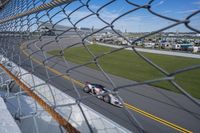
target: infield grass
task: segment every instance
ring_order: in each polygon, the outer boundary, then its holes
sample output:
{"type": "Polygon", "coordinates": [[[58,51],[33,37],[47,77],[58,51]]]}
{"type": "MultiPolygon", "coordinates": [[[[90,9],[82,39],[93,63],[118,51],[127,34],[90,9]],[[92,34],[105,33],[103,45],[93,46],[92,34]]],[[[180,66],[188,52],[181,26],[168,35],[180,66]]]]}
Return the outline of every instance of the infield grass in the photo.
{"type": "MultiPolygon", "coordinates": [[[[115,53],[109,54],[99,58],[98,61],[101,66],[105,72],[132,80],[137,81],[141,81],[153,79],[163,77],[164,75],[156,69],[142,59],[132,51],[126,50],[122,50],[115,53]]],[[[178,69],[198,64],[200,64],[200,59],[195,59],[182,57],[163,55],[154,54],[150,53],[141,53],[146,57],[150,59],[158,65],[160,66],[168,72],[172,72],[178,69]]],[[[188,92],[195,97],[200,98],[200,69],[195,69],[197,70],[193,70],[179,74],[175,76],[175,81],[188,92]]],[[[92,60],[93,60],[92,55],[83,47],[73,47],[64,51],[64,55],[67,60],[79,64],[83,64],[92,60]]],[[[94,44],[87,46],[96,56],[109,51],[114,50],[114,48],[94,44]]],[[[162,82],[151,84],[154,86],[173,91],[178,92],[172,84],[167,81],[162,81],[162,82]]],[[[48,51],[49,54],[54,55],[58,54],[58,50],[48,51]]],[[[98,69],[95,64],[87,65],[94,69],[98,69]]]]}

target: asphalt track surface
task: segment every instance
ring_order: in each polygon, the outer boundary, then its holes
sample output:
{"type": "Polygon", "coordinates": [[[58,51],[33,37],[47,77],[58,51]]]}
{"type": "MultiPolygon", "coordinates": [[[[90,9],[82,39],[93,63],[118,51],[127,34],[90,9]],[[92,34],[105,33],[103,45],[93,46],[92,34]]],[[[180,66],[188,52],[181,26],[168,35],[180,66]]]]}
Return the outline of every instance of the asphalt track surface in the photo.
{"type": "MultiPolygon", "coordinates": [[[[158,133],[189,132],[200,132],[200,110],[198,106],[197,106],[188,99],[185,96],[147,85],[143,85],[132,88],[132,87],[119,91],[120,95],[126,103],[126,106],[137,119],[141,124],[144,128],[146,132],[154,133],[158,133]]],[[[73,97],[77,98],[77,95],[73,88],[71,81],[65,76],[57,76],[62,73],[66,73],[67,69],[77,65],[73,63],[68,62],[68,66],[65,65],[64,61],[58,58],[53,58],[46,64],[48,69],[46,69],[40,64],[44,59],[42,52],[36,52],[40,46],[51,40],[50,38],[44,38],[43,41],[38,41],[33,45],[29,45],[30,50],[15,49],[21,51],[22,67],[31,72],[44,80],[48,79],[47,78],[47,72],[51,80],[47,82],[49,82],[56,87],[67,94],[73,97]],[[33,60],[32,63],[27,57],[29,54],[35,52],[32,56],[33,60]],[[34,70],[31,69],[31,65],[34,66],[34,70]]],[[[135,124],[127,113],[122,109],[106,103],[94,97],[83,99],[82,102],[98,112],[109,118],[117,123],[130,130],[134,132],[138,132],[137,128],[135,124]]],[[[82,89],[82,83],[88,81],[102,84],[108,87],[111,87],[111,85],[99,71],[91,69],[87,67],[81,67],[70,72],[70,77],[76,80],[75,85],[82,96],[88,96],[88,94],[85,94],[82,89]]],[[[126,79],[109,74],[110,77],[117,86],[126,85],[126,84],[135,83],[135,81],[131,81],[126,79]]],[[[65,47],[76,42],[76,38],[65,38],[67,41],[59,42],[65,47]]],[[[44,51],[55,49],[55,44],[46,46],[44,51]]],[[[15,56],[14,61],[19,64],[19,58],[15,56]]],[[[21,48],[30,43],[30,41],[23,44],[21,48]]]]}

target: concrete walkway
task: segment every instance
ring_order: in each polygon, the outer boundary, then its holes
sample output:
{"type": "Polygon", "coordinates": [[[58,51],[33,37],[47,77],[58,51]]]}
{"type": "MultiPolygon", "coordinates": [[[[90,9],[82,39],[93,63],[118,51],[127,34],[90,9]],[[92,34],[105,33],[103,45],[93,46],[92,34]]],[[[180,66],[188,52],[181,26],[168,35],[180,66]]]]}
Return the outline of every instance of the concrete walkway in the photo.
{"type": "Polygon", "coordinates": [[[6,106],[2,97],[0,95],[0,133],[21,133],[21,132],[18,126],[15,122],[15,121],[8,110],[6,106]]]}
{"type": "MultiPolygon", "coordinates": [[[[149,53],[160,54],[165,55],[178,56],[182,57],[193,58],[200,59],[200,55],[198,54],[186,53],[182,52],[168,51],[161,50],[149,49],[140,48],[136,48],[137,51],[149,53]]],[[[97,44],[110,47],[117,48],[121,48],[124,46],[112,45],[103,43],[99,43],[97,44]]],[[[126,50],[132,50],[132,48],[126,48],[126,50]]]]}

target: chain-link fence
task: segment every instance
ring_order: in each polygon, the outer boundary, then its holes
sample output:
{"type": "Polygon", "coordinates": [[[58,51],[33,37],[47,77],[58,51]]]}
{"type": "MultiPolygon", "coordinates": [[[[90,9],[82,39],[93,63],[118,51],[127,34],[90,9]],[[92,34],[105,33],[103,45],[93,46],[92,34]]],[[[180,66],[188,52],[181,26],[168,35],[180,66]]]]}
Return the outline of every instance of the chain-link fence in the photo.
{"type": "MultiPolygon", "coordinates": [[[[95,132],[91,125],[91,121],[81,105],[82,102],[86,104],[88,99],[97,100],[93,97],[104,97],[111,95],[121,103],[123,112],[129,120],[133,127],[134,132],[145,132],[145,128],[140,123],[129,109],[127,105],[120,96],[120,91],[133,87],[160,82],[167,81],[175,90],[180,92],[197,105],[200,105],[199,101],[188,93],[183,87],[176,82],[176,75],[194,70],[199,70],[200,66],[199,62],[194,65],[189,66],[169,72],[164,68],[157,64],[144,53],[137,50],[137,43],[146,38],[154,36],[158,36],[165,31],[176,26],[182,25],[189,30],[191,34],[200,33],[198,28],[192,26],[192,18],[200,14],[200,10],[196,10],[183,19],[172,18],[155,11],[153,5],[156,1],[152,0],[145,3],[126,0],[121,3],[123,8],[128,8],[111,17],[107,17],[113,13],[108,13],[107,8],[112,8],[113,5],[119,1],[114,0],[104,1],[95,1],[89,0],[85,1],[57,0],[52,1],[46,0],[11,0],[3,4],[0,10],[0,46],[1,54],[21,67],[27,70],[27,73],[17,75],[15,81],[22,78],[22,76],[27,74],[36,75],[46,82],[39,84],[36,83],[25,90],[20,90],[21,93],[9,90],[21,96],[23,91],[31,95],[33,94],[28,89],[35,90],[41,89],[45,85],[49,88],[45,90],[35,99],[43,99],[46,97],[53,97],[52,105],[43,103],[44,106],[51,110],[49,113],[52,114],[59,113],[54,118],[69,132],[78,132],[56,108],[67,106],[78,106],[91,132],[95,132]],[[147,78],[144,80],[136,80],[141,82],[127,83],[115,83],[122,80],[115,80],[108,69],[102,63],[105,58],[110,58],[117,53],[124,52],[128,48],[133,52],[138,59],[145,61],[147,66],[161,73],[158,77],[147,78]],[[166,21],[162,27],[150,32],[141,33],[137,38],[130,39],[130,34],[119,30],[117,24],[124,22],[123,18],[133,14],[137,14],[138,11],[144,11],[153,16],[166,21]],[[87,81],[92,82],[98,82],[104,84],[109,87],[109,91],[95,95],[87,95],[81,91],[84,86],[83,82],[87,81]],[[76,99],[74,103],[58,105],[54,97],[55,93],[52,90],[51,84],[53,84],[58,88],[70,95],[76,99]],[[114,48],[105,48],[99,44],[110,42],[114,45],[120,45],[120,47],[114,48]],[[51,96],[45,96],[46,92],[51,92],[51,96]],[[88,76],[86,78],[82,75],[88,76]]],[[[117,66],[110,66],[112,70],[120,64],[114,64],[117,66]]],[[[18,81],[22,88],[26,85],[18,81]]],[[[108,105],[104,103],[100,103],[107,107],[108,105]]],[[[104,64],[109,64],[109,60],[104,64]]],[[[93,104],[91,107],[96,108],[93,104]]],[[[36,101],[41,103],[41,100],[36,101]]],[[[19,118],[24,116],[19,116],[19,118]]]]}

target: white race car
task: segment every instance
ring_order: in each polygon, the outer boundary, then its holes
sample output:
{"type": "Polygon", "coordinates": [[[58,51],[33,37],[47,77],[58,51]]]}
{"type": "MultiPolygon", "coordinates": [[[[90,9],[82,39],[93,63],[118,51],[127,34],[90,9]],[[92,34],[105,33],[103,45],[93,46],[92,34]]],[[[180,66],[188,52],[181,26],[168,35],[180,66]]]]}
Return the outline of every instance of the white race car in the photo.
{"type": "MultiPolygon", "coordinates": [[[[103,86],[99,84],[96,84],[87,82],[86,81],[85,86],[83,89],[84,92],[93,94],[94,95],[104,94],[105,93],[109,92],[111,91],[107,89],[103,86]]],[[[101,99],[107,103],[109,103],[119,107],[122,107],[123,106],[119,99],[112,94],[107,94],[105,95],[97,96],[97,98],[101,99]]]]}

